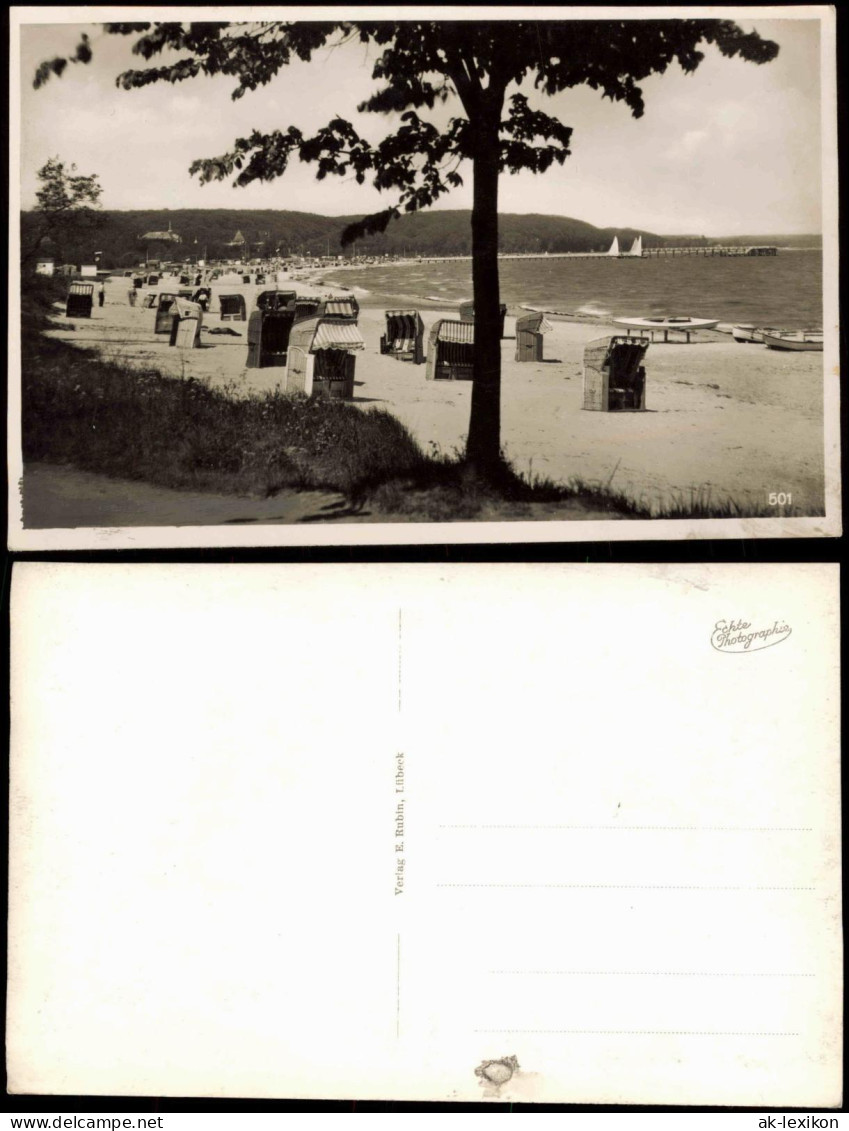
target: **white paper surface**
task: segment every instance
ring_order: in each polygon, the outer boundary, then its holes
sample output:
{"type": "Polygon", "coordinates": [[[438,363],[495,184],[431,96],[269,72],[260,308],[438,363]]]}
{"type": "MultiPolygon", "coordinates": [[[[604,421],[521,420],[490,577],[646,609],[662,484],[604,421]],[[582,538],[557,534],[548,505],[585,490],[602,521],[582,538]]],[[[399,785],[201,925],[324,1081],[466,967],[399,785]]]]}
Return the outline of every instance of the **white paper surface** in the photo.
{"type": "MultiPolygon", "coordinates": [[[[13,551],[119,550],[255,546],[420,545],[653,540],[839,537],[842,531],[840,398],[839,266],[836,32],[835,8],[825,4],[717,7],[697,5],[494,6],[486,10],[487,20],[548,19],[631,19],[724,18],[748,23],[773,19],[819,21],[821,50],[819,62],[821,121],[819,174],[822,180],[823,290],[822,326],[824,330],[822,451],[825,514],[751,517],[554,520],[415,522],[380,521],[348,524],[331,521],[283,523],[208,518],[206,525],[175,525],[169,510],[154,526],[83,525],[50,528],[24,527],[21,483],[24,472],[21,417],[21,343],[15,330],[9,335],[8,446],[8,544],[13,551]]],[[[19,258],[22,153],[28,138],[27,122],[22,118],[20,29],[41,24],[89,24],[92,20],[125,21],[126,6],[20,6],[11,8],[10,119],[9,326],[20,326],[19,258]]],[[[208,7],[135,7],[136,18],[196,21],[251,19],[251,8],[227,5],[208,7]]],[[[385,6],[349,5],[342,6],[265,8],[264,18],[298,19],[299,11],[310,19],[386,19],[385,6]]],[[[397,19],[471,20],[480,18],[475,6],[396,6],[390,14],[397,19]]],[[[687,115],[680,138],[670,137],[670,145],[681,151],[694,125],[687,115]]],[[[685,478],[675,486],[685,501],[702,483],[685,478]]],[[[629,438],[626,448],[652,442],[644,435],[629,438]]],[[[793,491],[783,482],[774,484],[776,492],[793,491]]],[[[204,102],[203,114],[215,114],[212,103],[204,102]]],[[[718,497],[705,473],[708,496],[718,497]]],[[[764,202],[764,223],[770,214],[769,200],[764,202]]],[[[676,203],[671,198],[666,204],[673,217],[676,203]]],[[[346,104],[346,91],[340,90],[340,108],[346,104]]],[[[705,176],[697,163],[692,176],[705,176]]],[[[775,186],[779,194],[788,190],[784,184],[775,186]]],[[[450,452],[450,442],[439,445],[450,452]]],[[[796,160],[788,150],[786,161],[796,160]]]]}
{"type": "Polygon", "coordinates": [[[841,1099],[841,967],[838,782],[838,572],[835,566],[290,566],[22,564],[14,566],[8,1071],[11,1091],[38,1093],[662,1103],[833,1107],[841,1099]]]}

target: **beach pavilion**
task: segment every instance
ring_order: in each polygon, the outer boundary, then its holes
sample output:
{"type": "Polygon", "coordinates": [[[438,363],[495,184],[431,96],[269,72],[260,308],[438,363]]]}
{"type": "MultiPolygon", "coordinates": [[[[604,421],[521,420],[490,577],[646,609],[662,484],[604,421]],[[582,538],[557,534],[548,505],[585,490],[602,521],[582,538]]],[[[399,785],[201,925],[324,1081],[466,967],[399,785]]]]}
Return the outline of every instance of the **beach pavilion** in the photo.
{"type": "Polygon", "coordinates": [[[146,245],[145,264],[153,260],[158,262],[167,257],[167,251],[171,246],[182,243],[180,235],[173,231],[169,222],[167,231],[151,231],[139,237],[140,240],[144,240],[146,245]]]}

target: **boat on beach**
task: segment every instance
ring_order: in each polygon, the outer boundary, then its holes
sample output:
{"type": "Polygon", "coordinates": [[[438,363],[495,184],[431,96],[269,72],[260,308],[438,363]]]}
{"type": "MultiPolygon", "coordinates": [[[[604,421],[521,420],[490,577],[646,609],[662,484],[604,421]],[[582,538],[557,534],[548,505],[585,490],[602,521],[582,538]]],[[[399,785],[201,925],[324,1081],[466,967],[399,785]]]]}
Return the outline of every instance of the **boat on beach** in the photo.
{"type": "Polygon", "coordinates": [[[691,333],[698,330],[710,330],[717,326],[719,319],[702,319],[680,316],[682,317],[646,318],[612,318],[611,321],[614,326],[625,328],[629,336],[632,330],[636,331],[638,335],[643,336],[648,332],[652,341],[656,341],[655,332],[662,331],[662,341],[669,342],[669,331],[677,331],[685,335],[685,340],[689,345],[691,333]]]}
{"type": "Polygon", "coordinates": [[[819,330],[783,331],[774,330],[762,330],[763,343],[769,348],[773,349],[797,351],[823,351],[823,332],[819,330]]]}
{"type": "Polygon", "coordinates": [[[580,315],[575,312],[566,311],[547,308],[542,308],[526,304],[520,304],[520,309],[526,310],[535,313],[552,315],[564,317],[586,317],[586,315],[580,315]]]}
{"type": "Polygon", "coordinates": [[[778,334],[783,332],[773,327],[757,327],[753,324],[737,324],[733,326],[731,331],[732,335],[737,342],[745,344],[749,343],[760,344],[764,344],[764,333],[778,334]]]}
{"type": "Polygon", "coordinates": [[[614,325],[627,328],[644,329],[673,329],[688,330],[711,329],[718,325],[719,319],[699,319],[691,317],[681,317],[648,318],[615,318],[611,320],[614,325]]]}

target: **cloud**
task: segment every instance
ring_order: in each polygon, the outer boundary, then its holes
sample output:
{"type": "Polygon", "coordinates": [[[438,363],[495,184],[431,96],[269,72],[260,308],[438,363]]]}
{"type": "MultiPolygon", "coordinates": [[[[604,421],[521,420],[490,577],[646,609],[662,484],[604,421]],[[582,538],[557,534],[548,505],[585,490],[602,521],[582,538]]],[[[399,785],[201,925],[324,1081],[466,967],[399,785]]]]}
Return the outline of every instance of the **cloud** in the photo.
{"type": "MultiPolygon", "coordinates": [[[[504,177],[499,194],[502,210],[567,214],[599,224],[629,224],[660,232],[695,229],[720,234],[759,229],[814,230],[819,222],[820,134],[816,21],[776,20],[759,30],[782,43],[778,61],[761,67],[726,59],[710,48],[696,74],[686,75],[676,66],[643,82],[646,115],[636,120],[625,105],[604,100],[590,88],[577,88],[548,99],[525,83],[533,107],[547,110],[574,128],[571,158],[542,176],[504,177]]],[[[334,177],[317,184],[313,167],[294,162],[281,180],[234,191],[229,182],[202,187],[186,172],[192,159],[224,153],[237,136],[294,125],[311,132],[337,113],[349,118],[372,142],[397,126],[397,115],[358,115],[354,109],[376,86],[370,75],[376,53],[354,42],[307,63],[285,65],[273,82],[232,102],[233,76],[198,78],[176,86],[162,83],[129,92],[115,89],[115,74],[139,62],[130,52],[131,38],[98,35],[92,65],[69,67],[63,78],[33,92],[30,78],[39,60],[74,48],[82,26],[22,28],[23,205],[32,205],[36,169],[55,153],[102,178],[105,207],[276,207],[333,214],[363,212],[384,206],[392,196],[334,177]]],[[[464,169],[467,187],[442,199],[443,207],[467,207],[470,202],[470,170],[464,169]]],[[[454,101],[438,111],[441,119],[462,112],[454,101]]]]}
{"type": "Polygon", "coordinates": [[[691,155],[704,146],[710,139],[710,133],[706,130],[690,130],[685,133],[678,143],[676,148],[682,152],[684,156],[691,155]]]}

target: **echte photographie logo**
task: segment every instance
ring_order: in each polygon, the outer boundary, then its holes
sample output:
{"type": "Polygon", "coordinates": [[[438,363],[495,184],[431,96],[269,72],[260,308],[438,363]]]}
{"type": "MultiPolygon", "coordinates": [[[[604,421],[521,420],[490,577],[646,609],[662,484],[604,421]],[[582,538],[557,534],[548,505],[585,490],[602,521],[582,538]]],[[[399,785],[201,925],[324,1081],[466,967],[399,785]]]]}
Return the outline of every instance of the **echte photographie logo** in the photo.
{"type": "Polygon", "coordinates": [[[775,620],[770,627],[753,628],[752,623],[742,618],[717,621],[711,635],[711,644],[716,651],[738,653],[761,650],[782,642],[788,638],[792,631],[790,627],[781,620],[775,620]]]}

